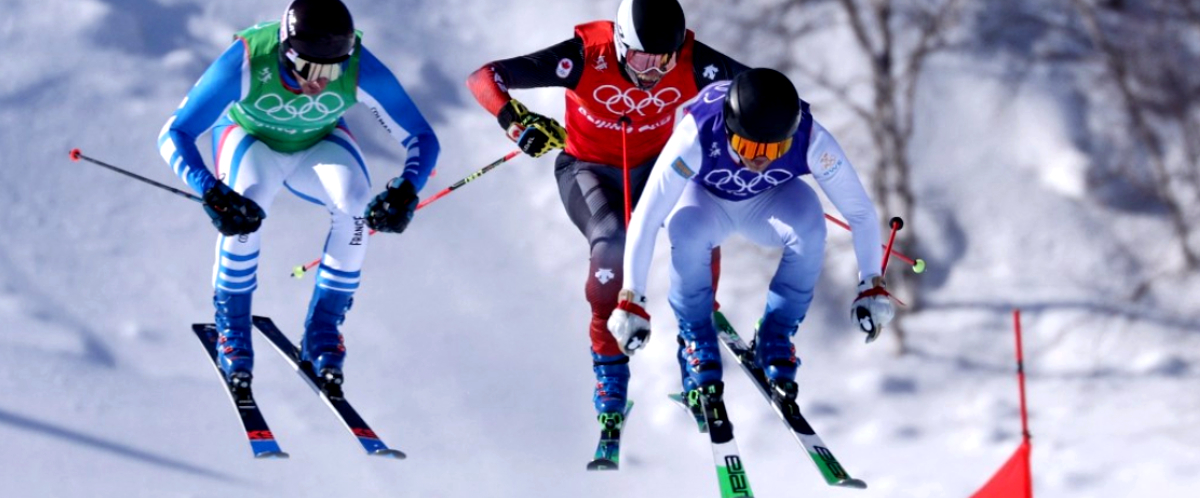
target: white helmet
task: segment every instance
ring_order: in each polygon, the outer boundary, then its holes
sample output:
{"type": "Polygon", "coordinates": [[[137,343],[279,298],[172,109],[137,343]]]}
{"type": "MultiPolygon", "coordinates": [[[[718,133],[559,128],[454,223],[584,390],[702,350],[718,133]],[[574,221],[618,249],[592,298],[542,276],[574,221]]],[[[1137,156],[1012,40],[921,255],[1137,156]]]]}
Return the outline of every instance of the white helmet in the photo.
{"type": "Polygon", "coordinates": [[[645,88],[652,87],[674,66],[677,53],[683,45],[686,34],[686,25],[683,11],[677,0],[621,0],[614,26],[614,41],[618,62],[632,81],[645,88]]]}

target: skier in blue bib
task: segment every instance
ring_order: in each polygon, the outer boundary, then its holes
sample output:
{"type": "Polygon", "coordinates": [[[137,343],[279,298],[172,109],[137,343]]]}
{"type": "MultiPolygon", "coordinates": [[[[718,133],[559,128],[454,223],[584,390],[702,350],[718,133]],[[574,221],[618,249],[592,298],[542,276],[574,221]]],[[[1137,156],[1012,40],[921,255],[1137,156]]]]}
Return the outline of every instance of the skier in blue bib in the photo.
{"type": "Polygon", "coordinates": [[[258,230],[278,192],[285,188],[306,201],[325,207],[332,219],[306,320],[301,355],[326,384],[341,385],[345,348],[339,329],[359,285],[368,240],[366,229],[397,233],[405,231],[417,206],[418,196],[436,162],[440,148],[434,132],[390,70],[363,45],[347,7],[338,0],[295,0],[287,7],[281,22],[262,23],[238,33],[232,45],[209,67],[162,130],[158,143],[161,154],[179,177],[204,198],[204,208],[219,232],[213,281],[218,361],[229,382],[237,388],[249,388],[253,363],[251,339],[251,296],[256,288],[260,238],[258,230]],[[370,177],[360,150],[341,116],[357,103],[365,104],[408,153],[402,174],[388,182],[385,191],[372,198],[370,177]],[[215,175],[206,166],[195,141],[211,128],[215,175]]]}
{"type": "Polygon", "coordinates": [[[884,326],[895,314],[880,274],[882,254],[879,221],[873,205],[845,154],[831,135],[815,121],[788,78],[775,70],[758,68],[741,73],[730,81],[711,84],[680,108],[674,131],[656,162],[640,203],[633,213],[624,260],[625,278],[618,305],[607,325],[619,344],[629,344],[628,354],[645,345],[645,340],[628,343],[626,337],[649,337],[650,326],[644,294],[658,229],[665,226],[671,243],[670,304],[678,320],[682,343],[678,355],[684,392],[716,385],[719,394],[722,372],[718,339],[712,316],[714,297],[711,269],[711,250],[736,231],[758,245],[783,249],[781,262],[769,286],[765,309],[753,345],[754,360],[763,368],[775,392],[794,399],[796,392],[795,376],[799,363],[791,339],[807,313],[822,265],[826,233],[822,206],[814,190],[798,178],[810,174],[851,226],[859,271],[859,295],[852,304],[852,314],[862,308],[872,321],[859,327],[884,326]]]}

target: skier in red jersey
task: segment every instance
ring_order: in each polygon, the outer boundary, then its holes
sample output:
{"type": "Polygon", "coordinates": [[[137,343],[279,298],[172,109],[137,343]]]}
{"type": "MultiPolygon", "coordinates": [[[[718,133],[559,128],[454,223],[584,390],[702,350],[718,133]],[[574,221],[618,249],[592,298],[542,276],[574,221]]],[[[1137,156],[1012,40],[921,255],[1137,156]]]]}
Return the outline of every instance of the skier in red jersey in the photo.
{"type": "MultiPolygon", "coordinates": [[[[589,329],[596,384],[593,399],[600,422],[609,428],[619,428],[624,421],[630,373],[627,354],[637,349],[639,337],[631,337],[622,345],[608,332],[606,323],[616,306],[623,278],[622,263],[626,233],[627,208],[638,200],[655,160],[673,131],[676,109],[713,81],[730,79],[748,67],[694,39],[694,33],[686,29],[684,14],[677,0],[621,0],[616,21],[595,21],[576,26],[573,38],[525,56],[491,62],[471,74],[467,83],[478,102],[497,117],[500,125],[525,153],[537,158],[555,149],[565,149],[557,158],[555,172],[564,208],[590,245],[590,263],[585,291],[593,313],[589,329]],[[508,93],[510,89],[561,87],[566,89],[566,128],[553,119],[530,111],[508,93]]],[[[635,295],[627,302],[645,306],[644,298],[635,295]]],[[[714,248],[714,273],[719,271],[718,250],[714,248]]]]}

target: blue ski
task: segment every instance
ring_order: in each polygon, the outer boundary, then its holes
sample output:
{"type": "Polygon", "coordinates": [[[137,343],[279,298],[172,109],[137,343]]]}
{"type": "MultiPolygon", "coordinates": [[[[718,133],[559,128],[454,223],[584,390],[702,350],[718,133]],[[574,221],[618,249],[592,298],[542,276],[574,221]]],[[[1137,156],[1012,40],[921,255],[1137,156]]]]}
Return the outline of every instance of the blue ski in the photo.
{"type": "Polygon", "coordinates": [[[323,389],[320,380],[313,371],[310,363],[300,361],[300,350],[287,338],[268,317],[253,316],[253,324],[271,343],[275,348],[320,397],[342,422],[369,455],[403,459],[407,457],[404,453],[388,447],[359,415],[345,398],[339,387],[332,395],[331,390],[323,389]]]}
{"type": "Polygon", "coordinates": [[[214,324],[194,324],[191,328],[202,344],[237,410],[248,440],[250,444],[255,458],[286,458],[290,456],[281,450],[266,422],[249,388],[243,389],[232,387],[226,380],[224,373],[219,366],[216,354],[217,331],[214,324]]]}

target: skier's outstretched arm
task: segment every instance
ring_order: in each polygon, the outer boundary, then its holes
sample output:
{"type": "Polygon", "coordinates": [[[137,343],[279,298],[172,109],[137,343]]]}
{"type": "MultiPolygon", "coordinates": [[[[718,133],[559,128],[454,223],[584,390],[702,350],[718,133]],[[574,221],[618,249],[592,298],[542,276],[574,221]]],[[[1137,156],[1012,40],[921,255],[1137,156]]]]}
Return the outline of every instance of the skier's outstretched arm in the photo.
{"type": "Polygon", "coordinates": [[[158,138],[159,152],[176,174],[198,193],[202,195],[219,182],[206,166],[196,143],[198,137],[213,126],[225,113],[229,106],[241,99],[244,88],[248,86],[246,48],[244,41],[239,39],[234,42],[206,71],[164,126],[158,138]]]}
{"type": "Polygon", "coordinates": [[[685,115],[662,150],[651,172],[642,195],[632,215],[628,231],[624,262],[625,269],[623,287],[640,295],[644,294],[648,284],[647,279],[653,256],[658,231],[662,226],[681,196],[685,186],[700,167],[703,151],[698,139],[697,124],[691,115],[685,115]]]}
{"type": "Polygon", "coordinates": [[[538,51],[518,57],[490,62],[484,65],[469,76],[467,82],[468,87],[478,102],[494,116],[498,116],[502,108],[513,99],[508,90],[550,87],[562,87],[573,89],[579,82],[583,72],[583,50],[582,39],[576,37],[538,51]],[[570,61],[570,67],[565,72],[560,69],[563,60],[570,61]]]}
{"type": "Polygon", "coordinates": [[[440,152],[439,142],[431,126],[421,113],[411,98],[391,71],[366,48],[361,47],[358,100],[369,108],[384,129],[407,150],[407,159],[400,177],[412,183],[416,192],[422,189],[435,166],[440,152]]]}
{"type": "Polygon", "coordinates": [[[617,307],[613,312],[607,325],[624,353],[630,355],[645,345],[650,333],[649,314],[645,311],[647,280],[658,231],[672,211],[690,180],[700,168],[703,151],[698,139],[698,128],[693,116],[684,114],[656,161],[629,225],[624,257],[624,280],[617,307]]]}
{"type": "Polygon", "coordinates": [[[874,206],[855,171],[840,146],[829,132],[814,121],[812,127],[808,152],[808,163],[819,185],[850,226],[859,269],[858,294],[851,306],[851,316],[863,332],[867,334],[867,342],[871,342],[878,337],[883,327],[894,318],[894,309],[881,274],[882,253],[879,219],[874,206]]]}
{"type": "Polygon", "coordinates": [[[582,39],[577,37],[524,56],[487,63],[468,77],[467,85],[478,102],[493,115],[511,140],[517,143],[523,151],[534,157],[539,157],[555,149],[565,148],[566,130],[556,120],[531,111],[508,93],[510,89],[553,87],[575,88],[581,78],[584,68],[582,39]]]}
{"type": "Polygon", "coordinates": [[[882,258],[880,224],[875,207],[845,153],[833,136],[822,126],[814,120],[812,126],[807,154],[807,161],[817,183],[838,211],[844,216],[850,227],[861,280],[868,280],[879,275],[882,258]]]}

